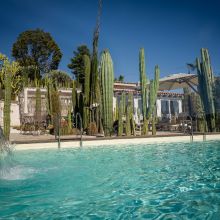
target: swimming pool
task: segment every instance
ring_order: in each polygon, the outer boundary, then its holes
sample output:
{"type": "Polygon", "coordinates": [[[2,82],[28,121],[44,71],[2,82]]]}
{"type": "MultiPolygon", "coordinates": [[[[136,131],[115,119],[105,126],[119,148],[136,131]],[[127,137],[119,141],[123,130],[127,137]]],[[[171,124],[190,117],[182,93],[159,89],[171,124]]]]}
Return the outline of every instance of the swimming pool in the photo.
{"type": "Polygon", "coordinates": [[[160,144],[114,146],[54,150],[36,150],[16,151],[8,169],[1,173],[0,184],[0,219],[126,219],[203,219],[207,218],[216,219],[220,216],[220,141],[215,141],[204,142],[160,144]]]}

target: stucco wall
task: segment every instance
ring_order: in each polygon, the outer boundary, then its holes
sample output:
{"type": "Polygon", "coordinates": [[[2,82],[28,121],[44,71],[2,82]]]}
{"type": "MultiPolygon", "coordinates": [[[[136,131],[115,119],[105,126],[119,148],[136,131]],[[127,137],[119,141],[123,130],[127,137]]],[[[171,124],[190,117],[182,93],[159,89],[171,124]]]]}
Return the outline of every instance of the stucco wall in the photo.
{"type": "MultiPolygon", "coordinates": [[[[19,106],[17,102],[12,102],[11,107],[11,126],[18,126],[20,125],[19,112],[19,106]]],[[[3,114],[4,102],[2,101],[0,101],[0,125],[3,126],[3,114]]]]}

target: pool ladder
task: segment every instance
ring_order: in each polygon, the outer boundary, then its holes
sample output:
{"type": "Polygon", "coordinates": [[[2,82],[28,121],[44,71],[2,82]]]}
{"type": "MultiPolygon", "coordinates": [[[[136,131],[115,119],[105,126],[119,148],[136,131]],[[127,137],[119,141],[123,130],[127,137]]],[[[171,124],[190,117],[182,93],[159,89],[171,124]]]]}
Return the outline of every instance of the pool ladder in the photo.
{"type": "Polygon", "coordinates": [[[192,131],[189,132],[190,136],[190,142],[193,142],[194,137],[193,134],[194,136],[193,125],[193,121],[191,116],[187,114],[185,114],[186,119],[185,119],[184,121],[183,119],[184,129],[184,135],[185,133],[186,128],[185,130],[185,124],[187,125],[187,117],[189,117],[191,123],[191,127],[190,130],[192,131]],[[186,120],[186,124],[185,121],[185,120],[186,120]]]}

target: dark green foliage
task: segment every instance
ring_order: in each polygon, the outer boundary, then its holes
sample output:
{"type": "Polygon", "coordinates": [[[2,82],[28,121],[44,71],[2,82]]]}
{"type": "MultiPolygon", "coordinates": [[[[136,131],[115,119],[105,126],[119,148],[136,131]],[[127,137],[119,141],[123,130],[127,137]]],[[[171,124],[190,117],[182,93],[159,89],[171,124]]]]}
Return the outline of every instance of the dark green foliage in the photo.
{"type": "Polygon", "coordinates": [[[21,66],[20,71],[19,69],[18,75],[19,75],[23,78],[25,86],[33,86],[29,84],[31,83],[35,84],[35,79],[40,79],[40,72],[37,66],[31,65],[29,66],[21,66]]]}
{"type": "Polygon", "coordinates": [[[77,50],[73,52],[73,58],[71,58],[71,62],[72,63],[68,64],[68,68],[70,68],[71,69],[73,74],[74,74],[76,80],[79,84],[84,85],[85,75],[85,70],[84,55],[88,56],[90,59],[90,52],[87,46],[86,45],[82,45],[78,47],[77,46],[77,50]]]}
{"type": "MultiPolygon", "coordinates": [[[[35,29],[37,30],[28,30],[24,32],[23,32],[18,36],[17,40],[13,45],[12,51],[12,55],[19,63],[22,66],[28,67],[29,66],[35,66],[40,70],[39,74],[45,74],[43,73],[48,72],[51,70],[57,69],[62,56],[60,49],[50,34],[39,29],[35,29]]],[[[39,78],[40,76],[41,75],[37,76],[39,78]]]]}
{"type": "Polygon", "coordinates": [[[100,79],[102,99],[102,115],[103,125],[105,136],[109,136],[111,133],[112,128],[113,124],[113,82],[114,76],[113,63],[110,54],[106,49],[102,54],[101,56],[100,69],[100,79]]]}
{"type": "Polygon", "coordinates": [[[51,71],[47,74],[47,78],[48,77],[52,80],[53,84],[55,84],[58,86],[56,87],[63,88],[69,88],[72,82],[72,79],[71,78],[66,72],[58,70],[53,70],[51,71]]]}
{"type": "Polygon", "coordinates": [[[7,140],[9,140],[10,132],[10,124],[11,120],[10,116],[11,108],[11,90],[12,92],[11,86],[12,74],[9,72],[5,74],[5,78],[4,83],[5,88],[4,103],[4,107],[3,111],[4,115],[4,135],[7,140]]]}
{"type": "Polygon", "coordinates": [[[119,77],[114,79],[115,82],[124,82],[124,76],[123,75],[119,75],[119,77]]]}
{"type": "Polygon", "coordinates": [[[198,90],[201,98],[202,104],[206,117],[207,124],[208,128],[208,130],[212,132],[216,130],[215,120],[215,116],[214,93],[215,88],[214,81],[214,77],[211,66],[209,54],[207,49],[202,48],[201,51],[201,62],[197,57],[196,61],[198,78],[198,82],[199,82],[198,86],[198,90]]]}

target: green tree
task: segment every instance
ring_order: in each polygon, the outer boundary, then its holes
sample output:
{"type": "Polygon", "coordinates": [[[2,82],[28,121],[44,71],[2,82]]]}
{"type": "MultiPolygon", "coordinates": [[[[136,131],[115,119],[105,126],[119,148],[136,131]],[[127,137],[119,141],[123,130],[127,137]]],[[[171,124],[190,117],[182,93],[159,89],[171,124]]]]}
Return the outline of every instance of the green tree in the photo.
{"type": "Polygon", "coordinates": [[[52,79],[53,83],[54,83],[59,87],[70,87],[71,82],[72,84],[72,80],[71,78],[66,72],[58,70],[54,70],[50,71],[47,75],[48,77],[52,79]]]}
{"type": "Polygon", "coordinates": [[[12,51],[12,55],[18,63],[22,66],[28,67],[29,66],[36,66],[39,71],[38,76],[38,78],[45,73],[58,68],[59,63],[62,57],[62,54],[60,49],[50,34],[40,29],[35,29],[37,30],[28,30],[24,32],[21,33],[18,37],[16,41],[13,45],[12,51]]]}
{"type": "Polygon", "coordinates": [[[123,82],[124,82],[124,77],[125,76],[121,75],[118,77],[118,81],[123,82]]]}
{"type": "Polygon", "coordinates": [[[117,77],[113,80],[116,82],[124,82],[124,76],[123,75],[119,75],[118,79],[117,77]]]}
{"type": "Polygon", "coordinates": [[[90,58],[90,51],[86,45],[82,45],[78,47],[77,46],[77,50],[73,52],[73,58],[71,58],[70,62],[72,63],[68,64],[68,68],[71,69],[71,70],[75,77],[76,81],[82,85],[84,85],[85,73],[85,68],[83,56],[86,55],[90,58]]]}

